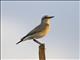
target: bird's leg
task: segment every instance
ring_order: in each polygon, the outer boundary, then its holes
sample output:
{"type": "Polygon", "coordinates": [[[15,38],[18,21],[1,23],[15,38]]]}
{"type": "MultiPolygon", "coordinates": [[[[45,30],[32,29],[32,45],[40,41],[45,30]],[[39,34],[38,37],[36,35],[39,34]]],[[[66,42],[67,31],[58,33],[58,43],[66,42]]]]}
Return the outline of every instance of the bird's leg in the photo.
{"type": "Polygon", "coordinates": [[[43,44],[35,39],[32,40],[40,45],[41,45],[43,44]]]}

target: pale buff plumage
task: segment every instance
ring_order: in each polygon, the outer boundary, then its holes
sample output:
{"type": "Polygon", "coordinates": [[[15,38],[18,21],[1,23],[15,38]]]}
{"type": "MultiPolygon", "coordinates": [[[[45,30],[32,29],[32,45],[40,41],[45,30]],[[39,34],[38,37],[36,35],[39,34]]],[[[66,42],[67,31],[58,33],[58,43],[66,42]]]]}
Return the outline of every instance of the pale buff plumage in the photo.
{"type": "Polygon", "coordinates": [[[40,24],[41,25],[39,25],[36,27],[25,36],[18,42],[15,44],[19,44],[21,42],[26,40],[37,39],[44,37],[46,34],[47,36],[47,34],[50,30],[50,19],[54,17],[55,16],[45,16],[41,18],[43,19],[42,20],[40,24]]]}

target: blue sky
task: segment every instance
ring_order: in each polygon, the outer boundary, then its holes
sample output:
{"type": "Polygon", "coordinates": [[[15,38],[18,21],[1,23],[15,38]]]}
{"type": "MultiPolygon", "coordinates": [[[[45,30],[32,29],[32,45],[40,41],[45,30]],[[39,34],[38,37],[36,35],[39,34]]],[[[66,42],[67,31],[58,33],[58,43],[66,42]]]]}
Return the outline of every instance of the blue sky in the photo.
{"type": "Polygon", "coordinates": [[[25,59],[29,59],[34,58],[34,59],[38,58],[38,45],[34,42],[32,40],[23,42],[21,44],[17,45],[16,46],[16,42],[17,42],[25,35],[31,30],[35,27],[40,24],[41,20],[41,17],[45,15],[55,16],[56,17],[51,20],[51,30],[48,35],[43,38],[39,39],[37,39],[41,42],[45,43],[46,47],[46,56],[48,59],[61,58],[77,58],[78,56],[79,51],[78,47],[79,43],[79,35],[78,37],[79,31],[79,14],[78,16],[79,12],[79,4],[78,6],[79,2],[77,1],[73,2],[69,1],[55,1],[51,2],[47,1],[46,2],[44,1],[40,2],[42,1],[15,1],[17,2],[13,1],[4,1],[2,2],[1,3],[1,39],[2,47],[1,45],[2,49],[2,58],[7,59],[13,59],[11,58],[18,59],[20,58],[25,59]]]}

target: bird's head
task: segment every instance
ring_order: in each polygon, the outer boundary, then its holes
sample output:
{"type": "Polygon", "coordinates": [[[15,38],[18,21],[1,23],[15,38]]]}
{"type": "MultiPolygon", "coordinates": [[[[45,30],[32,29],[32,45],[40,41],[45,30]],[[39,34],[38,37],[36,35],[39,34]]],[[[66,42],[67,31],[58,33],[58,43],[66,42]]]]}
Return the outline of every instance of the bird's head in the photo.
{"type": "Polygon", "coordinates": [[[46,15],[42,17],[42,23],[45,23],[50,24],[50,19],[53,18],[54,18],[54,16],[50,16],[46,15]]]}

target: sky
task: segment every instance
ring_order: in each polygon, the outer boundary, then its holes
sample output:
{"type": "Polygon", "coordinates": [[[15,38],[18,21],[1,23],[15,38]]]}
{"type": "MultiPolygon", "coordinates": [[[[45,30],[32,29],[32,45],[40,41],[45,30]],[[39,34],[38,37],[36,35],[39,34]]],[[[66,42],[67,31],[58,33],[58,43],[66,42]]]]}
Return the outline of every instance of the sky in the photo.
{"type": "Polygon", "coordinates": [[[55,16],[55,18],[51,19],[51,29],[47,36],[43,37],[45,38],[38,39],[40,42],[45,43],[46,52],[46,56],[47,60],[54,59],[72,59],[77,60],[79,52],[79,2],[77,1],[50,1],[52,2],[48,1],[2,1],[1,4],[1,49],[2,59],[38,59],[38,47],[39,45],[34,42],[35,41],[30,40],[23,42],[18,45],[15,44],[19,41],[20,41],[20,39],[33,29],[35,27],[40,24],[42,16],[46,15],[55,16]]]}

